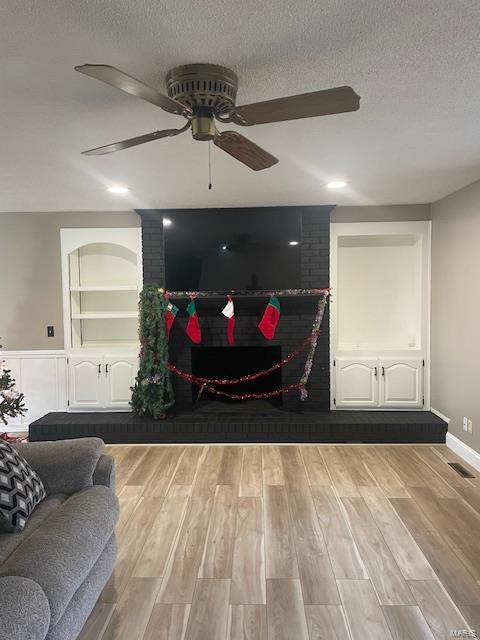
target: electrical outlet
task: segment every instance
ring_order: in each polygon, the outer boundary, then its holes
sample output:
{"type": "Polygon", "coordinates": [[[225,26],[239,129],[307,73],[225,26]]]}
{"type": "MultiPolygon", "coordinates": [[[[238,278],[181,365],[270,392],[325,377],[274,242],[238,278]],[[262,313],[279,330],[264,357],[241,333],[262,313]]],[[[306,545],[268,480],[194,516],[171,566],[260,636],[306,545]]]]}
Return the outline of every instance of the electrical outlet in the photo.
{"type": "Polygon", "coordinates": [[[54,337],[54,326],[47,326],[47,337],[54,337]]]}
{"type": "Polygon", "coordinates": [[[468,419],[467,417],[463,417],[463,431],[467,432],[468,430],[468,419]]]}
{"type": "Polygon", "coordinates": [[[472,420],[468,419],[467,427],[469,435],[473,433],[473,425],[472,420]]]}

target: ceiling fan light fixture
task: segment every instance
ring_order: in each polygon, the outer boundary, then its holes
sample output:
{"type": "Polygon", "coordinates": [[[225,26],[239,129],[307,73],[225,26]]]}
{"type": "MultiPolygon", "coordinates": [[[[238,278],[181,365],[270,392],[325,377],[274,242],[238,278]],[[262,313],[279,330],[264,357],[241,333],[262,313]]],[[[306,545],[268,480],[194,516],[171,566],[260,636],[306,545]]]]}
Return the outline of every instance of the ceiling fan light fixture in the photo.
{"type": "Polygon", "coordinates": [[[107,188],[108,192],[118,195],[123,195],[127,194],[130,190],[128,187],[120,185],[113,185],[107,188]]]}
{"type": "Polygon", "coordinates": [[[327,182],[326,187],[330,189],[339,189],[343,188],[347,186],[347,182],[342,180],[337,180],[335,181],[327,182]]]}

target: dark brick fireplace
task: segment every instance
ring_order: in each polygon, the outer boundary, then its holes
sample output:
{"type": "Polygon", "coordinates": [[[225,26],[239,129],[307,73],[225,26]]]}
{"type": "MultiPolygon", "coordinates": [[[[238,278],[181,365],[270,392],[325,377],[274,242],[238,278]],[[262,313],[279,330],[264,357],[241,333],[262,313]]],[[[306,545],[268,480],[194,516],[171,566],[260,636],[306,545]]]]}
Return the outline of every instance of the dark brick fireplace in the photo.
{"type": "MultiPolygon", "coordinates": [[[[282,358],[295,349],[310,333],[318,301],[314,298],[281,297],[281,318],[274,340],[266,341],[257,326],[268,299],[267,293],[265,298],[235,298],[236,327],[234,348],[243,347],[279,346],[282,358]]],[[[277,207],[279,211],[288,209],[301,214],[302,224],[301,253],[301,287],[306,288],[321,288],[329,286],[329,225],[332,206],[308,206],[304,207],[277,207]]],[[[163,218],[172,214],[173,210],[139,210],[142,222],[143,264],[143,276],[145,284],[156,283],[163,287],[165,276],[163,218]]],[[[309,381],[309,396],[304,409],[320,411],[329,411],[329,350],[328,307],[323,322],[323,330],[318,343],[315,361],[309,381]]],[[[202,327],[203,340],[200,347],[227,347],[226,334],[226,319],[220,314],[226,299],[196,299],[196,306],[202,327]]],[[[186,322],[186,300],[175,300],[180,310],[170,336],[170,360],[185,371],[192,372],[192,344],[186,335],[184,329],[186,322]]],[[[175,377],[176,410],[192,410],[192,389],[190,384],[175,377]]],[[[298,381],[304,366],[305,358],[304,352],[283,369],[281,382],[284,386],[298,381]]],[[[282,409],[295,410],[300,408],[298,392],[294,391],[283,396],[282,409]]],[[[256,362],[252,361],[251,371],[262,369],[256,362]]]]}

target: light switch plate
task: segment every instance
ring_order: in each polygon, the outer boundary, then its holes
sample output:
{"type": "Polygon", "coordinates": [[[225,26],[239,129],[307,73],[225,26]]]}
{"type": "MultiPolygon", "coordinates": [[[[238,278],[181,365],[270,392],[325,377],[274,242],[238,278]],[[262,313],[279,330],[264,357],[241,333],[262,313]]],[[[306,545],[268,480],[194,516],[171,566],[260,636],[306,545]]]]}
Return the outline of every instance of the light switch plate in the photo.
{"type": "Polygon", "coordinates": [[[469,435],[473,433],[473,425],[472,420],[468,419],[467,427],[469,435]]]}
{"type": "Polygon", "coordinates": [[[465,417],[463,419],[463,430],[467,432],[468,430],[468,419],[469,418],[465,417]]]}

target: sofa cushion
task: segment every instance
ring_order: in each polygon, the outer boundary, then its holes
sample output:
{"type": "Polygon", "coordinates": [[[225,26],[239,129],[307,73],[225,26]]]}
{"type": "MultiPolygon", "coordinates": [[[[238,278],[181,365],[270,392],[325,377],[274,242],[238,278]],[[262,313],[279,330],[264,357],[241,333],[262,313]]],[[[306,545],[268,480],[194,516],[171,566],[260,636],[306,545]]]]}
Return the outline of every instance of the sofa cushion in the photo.
{"type": "Polygon", "coordinates": [[[12,576],[0,578],[0,595],[1,599],[0,614],[0,640],[43,640],[46,636],[50,623],[50,612],[48,600],[40,586],[33,581],[27,578],[12,576]]]}
{"type": "Polygon", "coordinates": [[[86,578],[102,552],[113,532],[119,513],[118,500],[111,490],[103,486],[93,486],[74,494],[44,520],[29,537],[27,542],[17,547],[0,568],[0,575],[14,575],[30,578],[39,584],[45,593],[50,604],[51,616],[51,624],[55,625],[61,617],[74,594],[86,578]]]}
{"type": "Polygon", "coordinates": [[[46,496],[44,486],[40,478],[23,457],[7,442],[0,440],[0,530],[10,532],[23,530],[30,515],[34,509],[46,496]]]}
{"type": "Polygon", "coordinates": [[[54,496],[47,496],[35,509],[29,518],[26,526],[23,531],[11,533],[0,532],[0,566],[13,551],[18,546],[24,542],[43,521],[53,511],[65,501],[66,496],[62,495],[56,495],[54,496]]]}

